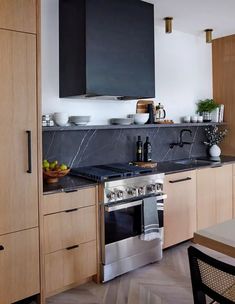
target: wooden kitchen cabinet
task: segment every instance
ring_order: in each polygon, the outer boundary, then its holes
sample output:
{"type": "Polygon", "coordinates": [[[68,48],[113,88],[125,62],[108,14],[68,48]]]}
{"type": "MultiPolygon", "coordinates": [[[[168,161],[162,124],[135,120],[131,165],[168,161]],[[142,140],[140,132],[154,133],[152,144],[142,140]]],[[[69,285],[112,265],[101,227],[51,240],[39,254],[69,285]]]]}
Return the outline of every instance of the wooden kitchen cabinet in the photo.
{"type": "Polygon", "coordinates": [[[36,0],[0,0],[0,28],[5,29],[13,30],[23,32],[36,33],[36,0]]]}
{"type": "MultiPolygon", "coordinates": [[[[1,102],[0,121],[0,140],[1,152],[0,150],[1,161],[3,165],[0,171],[0,235],[17,231],[38,226],[38,187],[37,146],[37,111],[36,88],[36,37],[33,35],[10,31],[0,30],[0,98],[1,102]],[[32,173],[26,172],[29,168],[28,138],[27,130],[31,131],[31,141],[32,173]]],[[[8,1],[12,3],[15,1],[8,1]]]]}
{"type": "Polygon", "coordinates": [[[189,239],[193,237],[193,234],[196,230],[196,171],[190,171],[186,172],[167,175],[165,179],[164,187],[164,191],[167,195],[167,198],[164,203],[164,248],[168,247],[189,239]]]}
{"type": "Polygon", "coordinates": [[[0,304],[7,304],[12,303],[39,293],[39,257],[38,228],[22,231],[0,236],[0,269],[1,273],[0,280],[0,304]]]}
{"type": "Polygon", "coordinates": [[[43,251],[44,261],[45,291],[45,296],[48,297],[80,284],[94,276],[99,276],[99,272],[98,268],[99,262],[99,251],[98,246],[99,242],[98,225],[98,216],[97,187],[93,186],[66,193],[59,193],[44,195],[42,203],[44,215],[43,218],[43,231],[44,247],[43,251]]]}
{"type": "Polygon", "coordinates": [[[45,253],[49,253],[69,247],[75,244],[79,244],[91,241],[96,240],[96,206],[92,206],[86,208],[74,209],[54,214],[48,215],[44,217],[45,253]]]}
{"type": "Polygon", "coordinates": [[[91,241],[93,242],[84,243],[73,249],[67,250],[67,249],[48,254],[45,257],[45,274],[46,278],[45,282],[46,294],[48,296],[55,294],[67,287],[65,286],[71,287],[73,284],[78,283],[87,278],[91,277],[97,273],[97,262],[96,245],[96,241],[91,241]]]}
{"type": "Polygon", "coordinates": [[[0,298],[0,304],[14,303],[40,293],[39,248],[39,209],[38,211],[40,176],[38,165],[40,156],[38,150],[41,154],[39,123],[41,119],[40,108],[38,104],[39,89],[38,91],[39,73],[37,67],[38,57],[37,46],[39,42],[36,23],[37,10],[36,5],[40,5],[40,0],[0,0],[0,124],[0,154],[2,166],[0,173],[0,298]]]}
{"type": "Polygon", "coordinates": [[[221,167],[201,169],[197,171],[197,230],[203,229],[216,224],[223,222],[232,218],[233,211],[232,192],[233,182],[232,165],[225,165],[221,167]]]}

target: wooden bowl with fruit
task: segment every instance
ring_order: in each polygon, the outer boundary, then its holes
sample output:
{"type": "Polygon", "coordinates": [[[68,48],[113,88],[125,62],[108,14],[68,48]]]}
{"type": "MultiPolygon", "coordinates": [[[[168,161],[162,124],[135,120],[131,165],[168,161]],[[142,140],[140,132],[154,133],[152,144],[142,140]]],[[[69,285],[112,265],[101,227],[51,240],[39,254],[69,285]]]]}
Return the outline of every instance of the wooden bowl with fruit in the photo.
{"type": "Polygon", "coordinates": [[[50,184],[56,183],[60,180],[58,179],[61,178],[65,176],[70,172],[70,169],[67,165],[63,164],[59,164],[58,161],[48,162],[50,161],[44,160],[43,163],[43,176],[47,183],[50,184]]]}

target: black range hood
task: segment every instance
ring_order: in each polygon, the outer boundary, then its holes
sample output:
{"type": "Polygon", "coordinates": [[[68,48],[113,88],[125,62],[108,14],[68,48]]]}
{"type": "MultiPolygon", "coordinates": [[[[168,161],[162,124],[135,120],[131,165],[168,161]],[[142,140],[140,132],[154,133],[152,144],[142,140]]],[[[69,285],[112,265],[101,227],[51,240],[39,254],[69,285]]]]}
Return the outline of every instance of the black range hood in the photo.
{"type": "Polygon", "coordinates": [[[115,96],[120,99],[127,99],[150,98],[155,97],[155,71],[154,48],[154,10],[153,5],[139,0],[59,0],[59,7],[60,69],[60,97],[79,96],[89,97],[102,96],[115,96]]]}

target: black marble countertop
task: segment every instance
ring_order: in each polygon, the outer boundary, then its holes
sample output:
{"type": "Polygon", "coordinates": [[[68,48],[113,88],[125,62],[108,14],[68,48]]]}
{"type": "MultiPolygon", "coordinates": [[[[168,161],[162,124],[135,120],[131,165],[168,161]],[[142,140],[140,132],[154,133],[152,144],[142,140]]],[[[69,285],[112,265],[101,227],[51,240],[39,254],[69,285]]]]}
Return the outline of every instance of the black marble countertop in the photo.
{"type": "MultiPolygon", "coordinates": [[[[195,170],[201,168],[219,167],[220,166],[231,163],[235,163],[235,156],[222,156],[217,160],[213,159],[204,157],[199,157],[196,159],[207,161],[211,163],[203,163],[181,164],[177,163],[182,160],[176,160],[163,162],[159,162],[157,167],[154,172],[155,174],[159,173],[163,173],[168,174],[177,173],[191,170],[195,170]]],[[[53,184],[48,184],[44,183],[43,191],[44,195],[56,193],[61,192],[69,192],[81,188],[90,187],[96,185],[97,183],[85,178],[68,175],[60,179],[59,183],[53,184]]]]}
{"type": "Polygon", "coordinates": [[[223,165],[231,163],[235,163],[235,156],[222,156],[218,159],[215,159],[207,157],[201,157],[195,158],[200,161],[200,160],[209,162],[210,163],[206,163],[182,164],[178,163],[182,160],[176,160],[163,162],[159,162],[157,168],[156,173],[162,173],[169,174],[182,172],[191,170],[195,170],[201,168],[219,167],[223,165]]]}
{"type": "Polygon", "coordinates": [[[83,178],[81,177],[77,177],[69,175],[67,175],[59,180],[59,182],[54,184],[48,184],[45,182],[44,181],[43,187],[43,191],[44,195],[57,193],[60,192],[71,192],[77,189],[82,188],[90,187],[96,185],[97,183],[88,179],[83,178]]]}

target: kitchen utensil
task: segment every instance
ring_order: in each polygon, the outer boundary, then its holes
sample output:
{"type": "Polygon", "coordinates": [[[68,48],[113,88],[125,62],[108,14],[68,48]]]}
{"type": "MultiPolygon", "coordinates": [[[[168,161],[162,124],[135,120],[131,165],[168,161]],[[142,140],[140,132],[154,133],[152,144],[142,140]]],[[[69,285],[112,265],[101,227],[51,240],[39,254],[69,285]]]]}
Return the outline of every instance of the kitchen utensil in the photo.
{"type": "Polygon", "coordinates": [[[158,124],[174,124],[174,121],[172,120],[164,120],[156,122],[158,124]]]}
{"type": "Polygon", "coordinates": [[[196,115],[192,116],[191,117],[191,122],[193,123],[197,123],[198,119],[198,116],[196,115]]]}
{"type": "MultiPolygon", "coordinates": [[[[148,113],[148,105],[151,104],[154,106],[154,101],[150,100],[139,100],[136,105],[136,113],[148,113]]],[[[155,113],[155,106],[154,108],[154,115],[155,113]]]]}
{"type": "Polygon", "coordinates": [[[58,113],[54,113],[53,117],[55,122],[58,126],[66,126],[68,122],[69,117],[68,113],[62,112],[56,112],[58,113]]]}
{"type": "Polygon", "coordinates": [[[147,122],[147,124],[154,124],[155,121],[154,116],[154,106],[152,104],[148,104],[148,108],[149,118],[147,122]]]}
{"type": "Polygon", "coordinates": [[[190,118],[191,120],[190,116],[184,116],[183,118],[183,122],[186,123],[190,123],[190,118]]]}
{"type": "Polygon", "coordinates": [[[71,120],[69,121],[77,125],[85,125],[89,123],[90,122],[90,118],[92,117],[89,116],[71,116],[69,120],[71,120]]]}
{"type": "Polygon", "coordinates": [[[143,125],[144,124],[148,121],[149,117],[149,113],[138,113],[134,115],[134,123],[139,125],[143,125]]]}
{"type": "Polygon", "coordinates": [[[197,122],[200,123],[204,122],[203,121],[203,116],[198,116],[197,122]]]}
{"type": "Polygon", "coordinates": [[[156,108],[155,121],[158,122],[166,118],[166,112],[163,105],[160,103],[156,106],[156,108]]]}
{"type": "Polygon", "coordinates": [[[133,124],[134,121],[133,118],[112,118],[111,120],[110,118],[110,123],[114,125],[129,125],[133,124]]]}
{"type": "Polygon", "coordinates": [[[144,168],[156,168],[157,166],[157,162],[133,162],[133,165],[144,168]]]}

